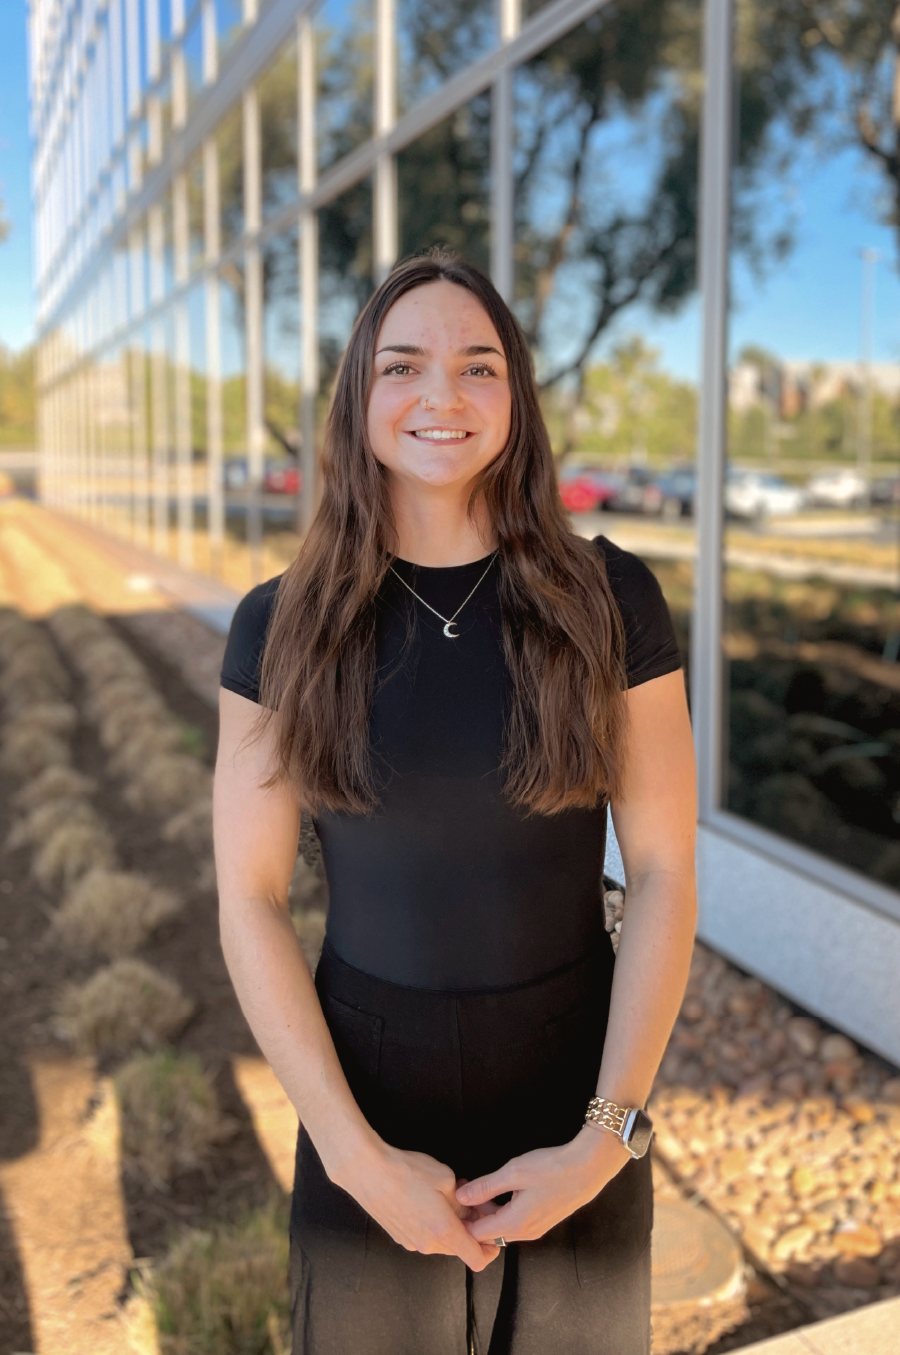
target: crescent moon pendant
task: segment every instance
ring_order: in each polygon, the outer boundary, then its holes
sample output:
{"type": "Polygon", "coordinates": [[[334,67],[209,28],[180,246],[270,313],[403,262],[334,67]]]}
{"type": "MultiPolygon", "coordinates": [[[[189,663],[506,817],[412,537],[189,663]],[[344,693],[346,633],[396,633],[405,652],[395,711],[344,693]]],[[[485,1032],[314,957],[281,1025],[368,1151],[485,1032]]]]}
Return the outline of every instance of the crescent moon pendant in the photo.
{"type": "Polygon", "coordinates": [[[446,622],[443,628],[443,632],[446,637],[452,639],[459,638],[457,630],[451,631],[450,627],[454,627],[456,623],[451,620],[446,622]]]}

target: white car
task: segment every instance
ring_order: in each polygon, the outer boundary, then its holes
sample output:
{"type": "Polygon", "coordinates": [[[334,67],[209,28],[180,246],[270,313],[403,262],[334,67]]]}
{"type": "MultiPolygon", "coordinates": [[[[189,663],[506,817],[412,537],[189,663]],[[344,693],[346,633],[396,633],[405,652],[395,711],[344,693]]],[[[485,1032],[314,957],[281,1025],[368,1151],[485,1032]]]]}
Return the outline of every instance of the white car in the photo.
{"type": "Polygon", "coordinates": [[[798,512],[804,507],[805,495],[803,491],[771,473],[733,470],[728,474],[725,490],[725,509],[728,514],[734,517],[754,520],[779,515],[790,515],[798,512]]]}
{"type": "Polygon", "coordinates": [[[864,477],[858,472],[850,468],[845,468],[832,472],[824,472],[814,475],[807,484],[807,493],[809,502],[817,506],[848,509],[865,506],[868,498],[868,486],[864,477]]]}

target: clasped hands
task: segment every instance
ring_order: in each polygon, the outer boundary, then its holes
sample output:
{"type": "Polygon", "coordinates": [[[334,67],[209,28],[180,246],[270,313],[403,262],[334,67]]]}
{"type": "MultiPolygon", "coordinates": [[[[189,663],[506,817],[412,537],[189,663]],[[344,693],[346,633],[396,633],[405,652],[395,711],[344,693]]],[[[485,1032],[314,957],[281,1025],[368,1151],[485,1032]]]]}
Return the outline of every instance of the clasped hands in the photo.
{"type": "Polygon", "coordinates": [[[500,1254],[494,1240],[502,1236],[507,1242],[535,1240],[596,1196],[629,1159],[628,1149],[613,1135],[586,1125],[570,1142],[557,1147],[535,1150],[510,1160],[498,1170],[472,1181],[458,1181],[450,1169],[427,1155],[379,1144],[378,1161],[358,1166],[351,1179],[338,1180],[395,1241],[410,1251],[458,1256],[475,1272],[483,1269],[500,1254]],[[511,1194],[506,1204],[496,1204],[497,1196],[511,1194]]]}

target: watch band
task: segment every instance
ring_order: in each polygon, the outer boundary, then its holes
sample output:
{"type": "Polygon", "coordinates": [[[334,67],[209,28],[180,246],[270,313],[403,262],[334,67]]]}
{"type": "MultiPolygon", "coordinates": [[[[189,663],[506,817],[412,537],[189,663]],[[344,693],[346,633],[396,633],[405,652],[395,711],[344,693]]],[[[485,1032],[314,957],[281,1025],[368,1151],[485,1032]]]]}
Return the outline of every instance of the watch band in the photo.
{"type": "Polygon", "coordinates": [[[585,1117],[585,1123],[609,1130],[619,1138],[623,1138],[625,1126],[629,1113],[629,1108],[624,1108],[605,1098],[593,1097],[588,1105],[585,1117]]]}

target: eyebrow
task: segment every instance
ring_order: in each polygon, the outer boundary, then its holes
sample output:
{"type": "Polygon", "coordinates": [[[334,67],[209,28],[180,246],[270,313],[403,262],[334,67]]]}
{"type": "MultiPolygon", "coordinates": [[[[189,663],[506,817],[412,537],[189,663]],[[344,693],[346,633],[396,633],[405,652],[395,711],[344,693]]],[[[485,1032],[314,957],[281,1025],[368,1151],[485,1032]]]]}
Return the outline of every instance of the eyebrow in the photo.
{"type": "MultiPolygon", "coordinates": [[[[425,351],[421,346],[410,344],[396,344],[387,346],[376,351],[376,356],[383,352],[392,352],[404,355],[422,357],[426,355],[425,351]]],[[[502,358],[502,352],[495,347],[486,345],[469,345],[457,351],[459,356],[473,357],[493,353],[502,358]]]]}

